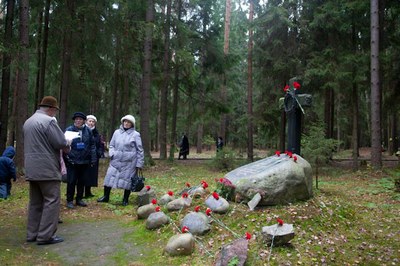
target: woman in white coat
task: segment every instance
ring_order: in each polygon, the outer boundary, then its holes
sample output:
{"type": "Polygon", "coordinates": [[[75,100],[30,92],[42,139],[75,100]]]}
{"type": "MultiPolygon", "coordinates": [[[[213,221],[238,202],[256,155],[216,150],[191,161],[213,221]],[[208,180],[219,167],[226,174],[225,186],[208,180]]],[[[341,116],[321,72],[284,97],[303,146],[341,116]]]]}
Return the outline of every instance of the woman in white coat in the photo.
{"type": "Polygon", "coordinates": [[[115,131],[110,142],[109,150],[110,162],[104,182],[104,195],[96,201],[101,202],[109,202],[110,192],[112,188],[117,188],[124,189],[124,195],[122,205],[124,206],[128,205],[128,202],[131,191],[131,179],[144,164],[144,152],[140,135],[140,133],[135,130],[135,118],[131,115],[126,115],[121,118],[121,127],[115,131]]]}

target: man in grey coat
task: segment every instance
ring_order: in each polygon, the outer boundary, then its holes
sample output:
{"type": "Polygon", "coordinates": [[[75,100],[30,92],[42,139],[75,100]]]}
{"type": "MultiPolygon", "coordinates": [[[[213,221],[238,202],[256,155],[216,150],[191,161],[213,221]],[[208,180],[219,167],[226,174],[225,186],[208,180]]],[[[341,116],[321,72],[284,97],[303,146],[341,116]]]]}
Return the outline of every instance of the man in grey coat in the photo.
{"type": "Polygon", "coordinates": [[[56,236],[60,209],[60,189],[61,177],[60,154],[60,149],[69,150],[70,141],[66,140],[63,132],[58,125],[55,116],[59,108],[57,100],[51,96],[45,96],[39,105],[39,109],[28,119],[25,122],[23,127],[24,135],[24,151],[26,178],[29,183],[29,200],[27,230],[27,242],[35,242],[39,245],[55,244],[64,241],[61,237],[56,236]]]}

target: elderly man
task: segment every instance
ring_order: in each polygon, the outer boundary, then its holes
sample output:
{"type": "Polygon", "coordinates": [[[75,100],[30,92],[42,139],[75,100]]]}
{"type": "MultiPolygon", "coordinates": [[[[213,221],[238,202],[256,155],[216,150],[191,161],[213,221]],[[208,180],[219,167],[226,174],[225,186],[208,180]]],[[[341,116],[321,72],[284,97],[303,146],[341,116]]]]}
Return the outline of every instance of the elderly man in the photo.
{"type": "Polygon", "coordinates": [[[68,150],[70,143],[66,140],[63,132],[58,125],[55,116],[59,108],[57,100],[51,96],[45,96],[39,105],[39,109],[28,119],[25,122],[23,127],[24,135],[24,149],[26,180],[29,181],[29,202],[27,232],[27,242],[35,242],[39,245],[55,244],[63,241],[63,239],[55,235],[58,225],[60,205],[60,185],[61,181],[60,160],[60,149],[68,150]]]}

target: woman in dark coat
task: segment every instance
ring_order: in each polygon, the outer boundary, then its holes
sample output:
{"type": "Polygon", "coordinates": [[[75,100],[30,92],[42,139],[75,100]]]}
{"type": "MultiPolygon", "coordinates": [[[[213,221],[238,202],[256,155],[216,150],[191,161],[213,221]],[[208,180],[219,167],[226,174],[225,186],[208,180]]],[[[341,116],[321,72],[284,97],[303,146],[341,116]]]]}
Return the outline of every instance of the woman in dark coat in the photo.
{"type": "Polygon", "coordinates": [[[183,157],[184,161],[185,160],[187,159],[187,155],[189,155],[189,142],[187,137],[183,132],[180,146],[180,150],[178,159],[180,159],[182,155],[183,157]]]}
{"type": "Polygon", "coordinates": [[[90,198],[95,196],[91,193],[91,187],[97,187],[98,185],[98,179],[99,159],[103,157],[104,157],[104,143],[102,137],[99,133],[96,126],[97,122],[97,118],[93,115],[87,115],[86,121],[86,125],[87,125],[89,129],[91,129],[96,147],[97,162],[96,162],[94,166],[90,168],[90,173],[85,181],[84,194],[84,198],[90,198]]]}

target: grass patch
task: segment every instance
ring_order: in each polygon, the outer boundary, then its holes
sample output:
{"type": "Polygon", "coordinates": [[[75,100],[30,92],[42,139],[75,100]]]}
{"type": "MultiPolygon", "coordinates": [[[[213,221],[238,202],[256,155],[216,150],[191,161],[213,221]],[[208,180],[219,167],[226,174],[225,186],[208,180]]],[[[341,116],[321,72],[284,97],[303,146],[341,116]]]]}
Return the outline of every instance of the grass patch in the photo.
{"type": "MultiPolygon", "coordinates": [[[[229,212],[223,215],[214,215],[230,229],[242,237],[247,231],[254,236],[249,242],[248,265],[269,265],[281,265],[399,265],[400,235],[398,229],[400,222],[399,194],[394,192],[392,182],[398,174],[395,170],[386,172],[378,172],[361,171],[354,173],[338,169],[325,168],[320,176],[319,190],[314,190],[314,198],[304,202],[298,202],[285,206],[264,207],[249,211],[247,205],[232,203],[229,212]],[[278,217],[294,225],[296,236],[288,246],[270,248],[261,241],[261,227],[275,224],[278,217]]],[[[222,246],[230,243],[236,238],[229,230],[212,222],[210,233],[197,239],[202,245],[196,244],[196,252],[190,256],[180,257],[171,257],[163,254],[163,250],[170,237],[179,232],[172,223],[157,230],[146,230],[144,220],[138,220],[136,214],[137,195],[133,193],[130,198],[130,205],[126,207],[121,206],[123,190],[112,189],[110,203],[97,203],[95,198],[88,200],[89,207],[71,210],[65,209],[65,183],[62,188],[62,197],[61,216],[64,221],[63,228],[85,224],[94,231],[97,225],[111,223],[107,230],[122,234],[115,241],[115,251],[107,253],[107,243],[113,243],[112,237],[100,231],[97,236],[89,236],[98,239],[97,248],[88,252],[86,257],[77,258],[75,265],[89,262],[100,265],[211,265],[215,256],[208,257],[207,253],[216,254],[222,246]]],[[[0,261],[9,265],[69,265],[57,250],[57,245],[44,249],[32,244],[24,243],[26,231],[26,208],[28,200],[28,184],[20,179],[13,187],[11,199],[0,201],[0,222],[1,226],[0,243],[0,261]]],[[[170,189],[177,194],[185,188],[185,184],[198,185],[203,179],[209,183],[209,192],[214,191],[217,187],[215,180],[223,177],[226,172],[217,170],[205,161],[188,161],[174,163],[157,161],[155,165],[145,170],[146,184],[152,186],[160,197],[170,189]]],[[[178,227],[180,221],[191,209],[180,212],[167,213],[178,227]]],[[[194,199],[192,206],[201,205],[204,212],[203,199],[194,199]]],[[[101,186],[92,190],[99,198],[104,191],[101,186]]],[[[62,245],[74,245],[69,238],[62,245]]],[[[76,230],[75,238],[86,233],[76,230]]],[[[102,166],[100,176],[104,175],[106,167],[102,166]]]]}

